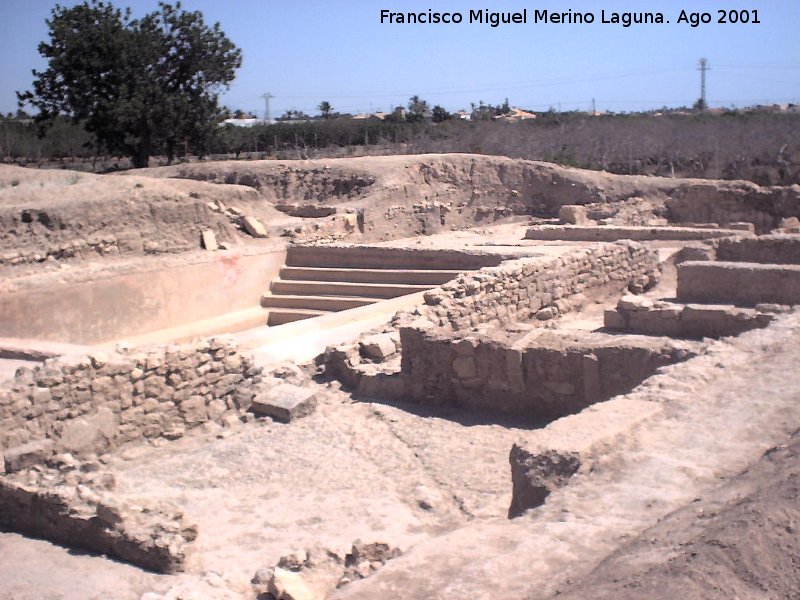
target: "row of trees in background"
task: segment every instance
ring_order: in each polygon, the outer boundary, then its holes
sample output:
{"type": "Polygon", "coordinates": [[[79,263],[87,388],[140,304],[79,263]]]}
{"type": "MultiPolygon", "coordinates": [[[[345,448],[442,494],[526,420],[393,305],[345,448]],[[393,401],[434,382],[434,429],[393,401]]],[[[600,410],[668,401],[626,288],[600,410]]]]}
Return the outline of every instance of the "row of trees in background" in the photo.
{"type": "MultiPolygon", "coordinates": [[[[451,113],[440,105],[436,105],[431,108],[428,102],[416,95],[410,98],[406,107],[398,106],[388,113],[380,113],[384,119],[393,122],[417,122],[430,121],[436,123],[459,118],[464,114],[471,120],[490,120],[496,117],[509,114],[511,110],[507,97],[501,105],[494,106],[483,102],[471,103],[471,112],[451,113]]],[[[350,114],[337,113],[331,103],[323,100],[316,108],[320,111],[318,116],[311,116],[300,110],[290,109],[285,111],[278,121],[303,121],[319,119],[345,118],[354,117],[350,114]]],[[[234,111],[226,110],[226,118],[256,118],[255,114],[238,109],[234,111]]]]}
{"type": "MultiPolygon", "coordinates": [[[[748,179],[761,184],[800,184],[800,113],[747,112],[722,114],[606,115],[594,117],[583,113],[540,113],[536,120],[517,122],[447,120],[441,123],[368,119],[335,118],[301,122],[281,122],[251,127],[218,126],[207,145],[206,155],[216,158],[302,158],[372,154],[447,152],[479,153],[553,162],[588,169],[599,169],[622,174],[748,179]]],[[[0,158],[8,161],[85,159],[88,163],[95,155],[89,133],[65,119],[58,119],[44,138],[38,138],[34,122],[9,117],[0,119],[0,158]]],[[[105,159],[97,165],[97,170],[110,166],[105,159]]],[[[70,167],[82,167],[67,160],[70,167]]]]}

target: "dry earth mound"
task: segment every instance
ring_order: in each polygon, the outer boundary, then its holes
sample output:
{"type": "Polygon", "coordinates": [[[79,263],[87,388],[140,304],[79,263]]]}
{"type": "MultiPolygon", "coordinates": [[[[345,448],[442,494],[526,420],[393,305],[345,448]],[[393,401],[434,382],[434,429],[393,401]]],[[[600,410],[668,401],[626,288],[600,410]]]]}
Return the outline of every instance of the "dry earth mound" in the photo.
{"type": "Polygon", "coordinates": [[[135,175],[123,179],[69,171],[36,170],[0,165],[0,264],[19,264],[41,262],[49,258],[62,259],[81,257],[171,253],[201,248],[201,232],[208,230],[213,231],[218,241],[230,243],[249,238],[220,207],[235,207],[270,224],[294,220],[276,211],[252,188],[237,185],[217,186],[200,182],[145,178],[135,175]]]}
{"type": "Polygon", "coordinates": [[[136,171],[147,176],[191,179],[252,186],[287,213],[310,216],[324,207],[328,212],[337,206],[364,210],[371,239],[429,233],[513,215],[555,218],[561,205],[586,204],[590,219],[629,224],[646,224],[665,219],[675,223],[700,222],[728,223],[749,220],[760,232],[775,228],[781,219],[800,212],[800,187],[761,187],[750,182],[627,176],[563,167],[548,163],[468,154],[431,154],[427,155],[371,157],[298,161],[228,161],[180,165],[136,171]]]}
{"type": "Polygon", "coordinates": [[[798,566],[800,543],[796,530],[800,514],[800,435],[795,434],[788,444],[771,449],[747,471],[707,497],[701,498],[671,515],[610,557],[585,579],[557,596],[561,600],[580,600],[586,598],[617,600],[688,598],[710,600],[725,598],[797,598],[800,594],[800,573],[798,566]]]}

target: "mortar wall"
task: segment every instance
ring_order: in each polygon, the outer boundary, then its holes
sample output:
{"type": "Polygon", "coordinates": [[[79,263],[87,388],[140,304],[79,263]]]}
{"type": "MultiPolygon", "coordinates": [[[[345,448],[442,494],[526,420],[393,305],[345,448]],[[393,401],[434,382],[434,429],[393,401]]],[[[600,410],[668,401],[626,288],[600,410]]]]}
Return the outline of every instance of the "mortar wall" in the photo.
{"type": "Polygon", "coordinates": [[[677,271],[678,276],[677,297],[678,301],[686,303],[734,304],[741,306],[754,306],[760,303],[800,304],[800,265],[775,265],[751,263],[704,261],[688,261],[678,265],[677,271]]]}
{"type": "Polygon", "coordinates": [[[230,312],[258,306],[260,298],[283,264],[285,252],[283,248],[248,256],[232,253],[218,254],[199,263],[162,266],[142,271],[110,274],[105,272],[87,281],[61,282],[50,280],[15,291],[4,293],[0,299],[0,331],[3,337],[25,338],[81,344],[99,344],[217,316],[230,312]]]}

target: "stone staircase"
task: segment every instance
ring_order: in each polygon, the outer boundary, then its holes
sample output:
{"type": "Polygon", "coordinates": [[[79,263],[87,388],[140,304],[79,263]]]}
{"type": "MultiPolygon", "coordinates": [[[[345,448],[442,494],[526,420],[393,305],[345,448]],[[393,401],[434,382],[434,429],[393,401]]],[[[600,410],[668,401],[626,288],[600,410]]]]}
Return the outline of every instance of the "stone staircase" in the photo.
{"type": "Polygon", "coordinates": [[[452,260],[437,261],[434,255],[421,252],[388,252],[383,249],[370,252],[370,248],[319,247],[310,252],[308,247],[294,247],[287,252],[286,266],[281,268],[278,278],[272,281],[269,292],[262,297],[261,306],[269,310],[268,325],[274,326],[376,303],[382,300],[427,290],[447,282],[466,270],[478,268],[479,264],[466,264],[466,268],[455,268],[452,260]]]}

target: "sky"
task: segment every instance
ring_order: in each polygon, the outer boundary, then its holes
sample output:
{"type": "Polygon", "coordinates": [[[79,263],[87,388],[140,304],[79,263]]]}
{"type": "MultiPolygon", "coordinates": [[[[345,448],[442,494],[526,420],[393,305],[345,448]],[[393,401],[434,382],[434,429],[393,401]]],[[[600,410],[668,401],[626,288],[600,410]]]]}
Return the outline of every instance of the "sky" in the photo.
{"type": "MultiPolygon", "coordinates": [[[[501,104],[507,97],[511,105],[536,110],[590,110],[593,98],[598,111],[629,112],[663,107],[691,106],[700,96],[699,58],[708,59],[707,100],[711,107],[749,106],[756,104],[800,102],[800,0],[460,0],[183,0],[184,9],[201,11],[208,23],[220,22],[223,31],[243,51],[243,64],[229,90],[222,95],[221,104],[265,116],[264,93],[272,93],[271,110],[273,118],[291,109],[317,115],[319,102],[329,101],[335,111],[353,113],[393,109],[415,95],[451,110],[469,109],[471,103],[501,104]],[[461,13],[461,24],[413,24],[381,23],[381,11],[461,13]],[[603,10],[608,20],[613,12],[660,12],[669,23],[625,26],[601,22],[603,10]],[[471,9],[498,12],[527,12],[528,22],[494,26],[468,22],[471,9]],[[534,23],[534,10],[594,14],[594,24],[534,23]],[[756,10],[760,24],[718,24],[718,9],[742,11],[752,20],[756,10]],[[678,21],[682,11],[709,14],[712,22],[695,27],[678,21]]],[[[33,70],[47,67],[36,48],[49,34],[45,21],[56,2],[49,0],[0,0],[0,111],[5,113],[17,110],[15,91],[31,88],[33,70]]],[[[130,6],[136,17],[156,9],[157,0],[111,0],[118,7],[130,6]]],[[[65,7],[78,3],[73,0],[60,0],[65,7]]]]}

